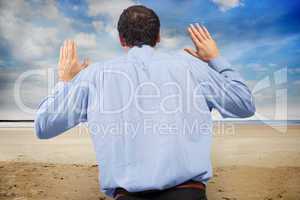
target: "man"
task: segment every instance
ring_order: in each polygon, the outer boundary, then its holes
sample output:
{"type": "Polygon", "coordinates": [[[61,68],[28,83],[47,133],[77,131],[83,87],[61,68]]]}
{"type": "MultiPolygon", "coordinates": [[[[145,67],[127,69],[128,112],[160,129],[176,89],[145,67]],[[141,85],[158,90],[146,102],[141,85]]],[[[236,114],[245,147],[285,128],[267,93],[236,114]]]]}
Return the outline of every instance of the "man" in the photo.
{"type": "Polygon", "coordinates": [[[217,45],[206,28],[197,24],[189,27],[188,32],[197,50],[189,48],[185,49],[188,54],[162,52],[153,49],[160,40],[160,22],[158,16],[150,9],[143,6],[133,6],[124,10],[119,19],[118,26],[119,35],[121,46],[128,51],[124,56],[104,62],[95,63],[88,67],[86,62],[82,64],[78,63],[75,41],[66,41],[60,51],[59,68],[59,82],[55,89],[54,94],[46,98],[40,106],[35,122],[37,136],[42,139],[52,138],[82,122],[87,122],[94,146],[99,167],[101,171],[99,178],[102,191],[108,195],[120,200],[157,199],[173,199],[198,200],[206,199],[205,186],[212,175],[210,152],[212,137],[212,126],[211,109],[217,109],[223,117],[248,117],[254,115],[255,109],[251,93],[238,73],[232,68],[230,64],[220,57],[217,45]]]}

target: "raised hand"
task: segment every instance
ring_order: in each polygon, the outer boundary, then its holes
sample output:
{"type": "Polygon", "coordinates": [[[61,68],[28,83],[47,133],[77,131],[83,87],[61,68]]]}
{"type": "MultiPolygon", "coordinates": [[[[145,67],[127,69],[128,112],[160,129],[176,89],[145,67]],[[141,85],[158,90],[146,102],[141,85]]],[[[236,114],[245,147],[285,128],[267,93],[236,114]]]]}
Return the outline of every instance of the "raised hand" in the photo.
{"type": "Polygon", "coordinates": [[[59,80],[65,81],[69,81],[73,79],[73,77],[83,69],[87,67],[90,63],[90,59],[84,59],[84,63],[79,63],[77,55],[77,48],[75,42],[72,40],[66,40],[63,45],[60,49],[59,68],[59,80]]]}
{"type": "Polygon", "coordinates": [[[191,48],[185,48],[184,50],[188,53],[195,57],[200,59],[206,62],[210,61],[210,60],[215,58],[219,55],[219,51],[215,41],[213,39],[210,34],[204,26],[200,26],[199,24],[194,24],[196,25],[191,24],[189,28],[187,30],[189,34],[189,35],[193,42],[195,46],[196,50],[194,50],[191,48]]]}

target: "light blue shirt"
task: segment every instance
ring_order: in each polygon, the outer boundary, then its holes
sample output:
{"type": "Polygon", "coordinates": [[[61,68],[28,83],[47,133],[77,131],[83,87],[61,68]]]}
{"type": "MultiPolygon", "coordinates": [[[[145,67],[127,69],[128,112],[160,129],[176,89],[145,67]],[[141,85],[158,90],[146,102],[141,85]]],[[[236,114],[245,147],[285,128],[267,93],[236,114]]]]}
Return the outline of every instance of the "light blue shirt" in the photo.
{"type": "Polygon", "coordinates": [[[255,111],[252,95],[241,76],[223,58],[217,58],[209,62],[208,64],[183,53],[165,53],[148,46],[131,48],[124,56],[104,62],[95,63],[79,73],[68,83],[59,82],[53,94],[45,99],[41,104],[37,113],[35,124],[36,133],[39,138],[46,139],[54,137],[82,122],[86,122],[93,142],[100,171],[99,179],[102,191],[111,197],[116,187],[121,187],[131,192],[155,189],[163,189],[171,187],[191,179],[206,183],[212,176],[210,153],[212,138],[212,124],[211,109],[217,109],[223,117],[248,117],[253,115],[255,111]]]}

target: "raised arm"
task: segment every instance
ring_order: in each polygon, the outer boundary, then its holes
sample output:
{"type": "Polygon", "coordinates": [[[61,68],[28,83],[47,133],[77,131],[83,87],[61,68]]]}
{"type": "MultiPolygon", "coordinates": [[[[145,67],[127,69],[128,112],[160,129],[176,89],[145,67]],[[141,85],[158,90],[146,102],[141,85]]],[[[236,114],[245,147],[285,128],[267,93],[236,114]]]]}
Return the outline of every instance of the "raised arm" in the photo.
{"type": "Polygon", "coordinates": [[[60,48],[59,69],[59,81],[56,86],[52,95],[45,98],[40,105],[38,109],[35,121],[35,128],[38,139],[46,139],[54,137],[75,126],[79,123],[86,121],[86,113],[88,101],[89,89],[89,83],[84,72],[78,73],[89,65],[86,60],[82,65],[78,62],[76,46],[75,42],[69,40],[64,42],[64,45],[60,48]]]}
{"type": "Polygon", "coordinates": [[[241,118],[253,116],[255,112],[255,107],[252,94],[242,78],[231,66],[227,61],[219,56],[219,51],[215,42],[205,27],[202,27],[197,24],[196,25],[192,25],[188,28],[188,32],[196,48],[196,51],[190,48],[184,49],[191,55],[209,64],[209,68],[205,69],[205,73],[201,71],[200,62],[193,62],[191,69],[199,84],[209,107],[217,109],[223,117],[241,118]]]}

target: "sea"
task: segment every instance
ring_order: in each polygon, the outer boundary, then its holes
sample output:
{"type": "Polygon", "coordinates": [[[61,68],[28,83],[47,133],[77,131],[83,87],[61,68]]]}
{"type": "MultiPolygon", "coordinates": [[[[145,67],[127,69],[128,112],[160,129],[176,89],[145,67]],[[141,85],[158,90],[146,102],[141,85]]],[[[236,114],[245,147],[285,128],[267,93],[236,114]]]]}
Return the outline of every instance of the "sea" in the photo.
{"type": "MultiPolygon", "coordinates": [[[[226,124],[247,125],[270,125],[274,126],[291,125],[300,125],[300,120],[229,120],[225,119],[223,120],[214,120],[214,123],[217,124],[223,123],[226,124]]],[[[33,128],[34,126],[34,120],[0,120],[0,128],[33,128]]]]}

